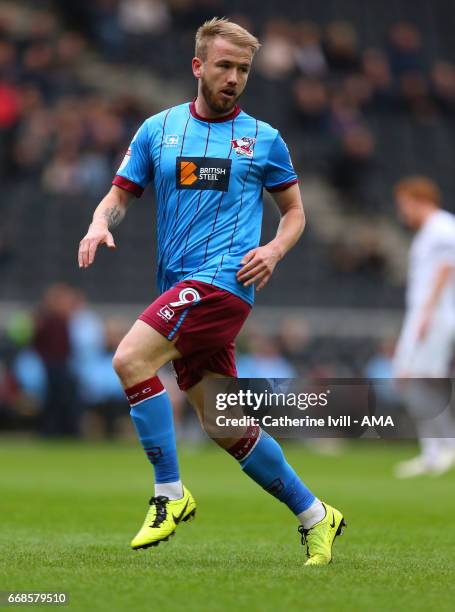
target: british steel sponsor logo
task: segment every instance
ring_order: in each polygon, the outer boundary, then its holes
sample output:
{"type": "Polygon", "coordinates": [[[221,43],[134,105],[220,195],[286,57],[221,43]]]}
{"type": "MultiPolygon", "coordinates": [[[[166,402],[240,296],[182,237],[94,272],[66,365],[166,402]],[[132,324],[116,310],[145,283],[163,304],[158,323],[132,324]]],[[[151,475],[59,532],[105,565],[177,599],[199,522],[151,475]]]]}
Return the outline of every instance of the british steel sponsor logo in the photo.
{"type": "Polygon", "coordinates": [[[176,157],[176,185],[177,189],[210,190],[228,191],[232,163],[231,159],[203,157],[176,157]]]}
{"type": "Polygon", "coordinates": [[[256,138],[247,137],[243,137],[239,139],[235,139],[231,141],[233,148],[238,156],[245,156],[251,159],[254,154],[254,146],[256,142],[256,138]]]}

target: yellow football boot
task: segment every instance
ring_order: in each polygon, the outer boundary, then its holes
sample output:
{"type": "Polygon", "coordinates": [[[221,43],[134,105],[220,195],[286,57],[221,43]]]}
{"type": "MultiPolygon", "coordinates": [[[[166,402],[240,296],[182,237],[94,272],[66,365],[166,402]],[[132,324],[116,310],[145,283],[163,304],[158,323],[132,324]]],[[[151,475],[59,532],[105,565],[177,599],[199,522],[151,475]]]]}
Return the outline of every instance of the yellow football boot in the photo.
{"type": "Polygon", "coordinates": [[[320,566],[329,564],[332,560],[332,548],[336,536],[341,535],[346,524],[341,512],[327,504],[323,504],[326,510],[326,514],[324,518],[309,529],[305,529],[301,525],[298,529],[302,537],[302,543],[306,548],[308,559],[304,565],[318,565],[320,566]]]}
{"type": "Polygon", "coordinates": [[[143,524],[140,530],[131,542],[131,548],[136,549],[147,548],[151,546],[157,546],[160,542],[168,540],[174,533],[178,524],[182,521],[186,522],[194,517],[196,512],[196,503],[189,490],[183,487],[183,497],[177,500],[170,500],[165,496],[152,497],[149,502],[150,506],[143,524]]]}

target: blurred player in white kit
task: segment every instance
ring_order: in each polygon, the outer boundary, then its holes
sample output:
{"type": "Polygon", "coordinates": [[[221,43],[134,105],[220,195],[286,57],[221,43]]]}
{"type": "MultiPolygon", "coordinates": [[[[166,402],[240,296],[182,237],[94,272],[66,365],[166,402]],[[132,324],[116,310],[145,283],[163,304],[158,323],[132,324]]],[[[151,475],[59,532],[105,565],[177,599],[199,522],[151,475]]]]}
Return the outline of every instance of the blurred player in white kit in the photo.
{"type": "MultiPolygon", "coordinates": [[[[441,196],[438,186],[426,177],[409,177],[401,180],[395,187],[395,197],[399,215],[406,225],[416,232],[410,250],[406,297],[406,313],[394,357],[394,378],[430,379],[429,378],[449,378],[455,335],[455,215],[440,208],[441,196]]],[[[430,384],[414,380],[411,384],[402,384],[403,397],[410,415],[415,417],[421,450],[421,454],[413,459],[399,463],[396,468],[396,477],[405,478],[427,474],[440,475],[455,465],[455,422],[449,406],[432,418],[421,418],[435,411],[435,399],[430,384]]]]}

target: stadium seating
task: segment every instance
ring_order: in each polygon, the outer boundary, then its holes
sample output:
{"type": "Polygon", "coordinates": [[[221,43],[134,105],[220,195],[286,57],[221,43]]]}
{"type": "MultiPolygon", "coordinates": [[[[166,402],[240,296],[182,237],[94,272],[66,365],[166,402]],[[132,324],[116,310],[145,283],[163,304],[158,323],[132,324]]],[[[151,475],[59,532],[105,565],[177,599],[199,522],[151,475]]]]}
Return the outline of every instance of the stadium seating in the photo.
{"type": "MultiPolygon", "coordinates": [[[[391,194],[392,185],[403,173],[427,173],[441,183],[449,210],[455,198],[455,180],[451,162],[455,154],[455,84],[449,82],[447,97],[443,101],[430,80],[435,62],[453,57],[453,40],[446,15],[450,12],[450,0],[413,2],[412,24],[404,34],[414,40],[414,48],[406,55],[391,43],[395,24],[408,20],[408,3],[404,0],[386,6],[378,0],[360,4],[354,0],[283,2],[279,21],[275,2],[254,0],[250,2],[214,0],[210,2],[154,3],[161,10],[141,28],[122,13],[124,3],[95,2],[58,3],[58,13],[46,11],[46,2],[37,10],[31,3],[19,1],[10,6],[9,19],[0,26],[11,58],[1,68],[2,81],[14,90],[3,94],[11,101],[16,94],[29,105],[13,119],[5,113],[0,134],[0,152],[4,192],[0,206],[5,223],[0,235],[0,300],[37,300],[46,284],[61,278],[85,289],[92,301],[145,303],[154,296],[154,217],[151,188],[133,208],[117,233],[118,247],[116,255],[101,252],[95,269],[80,273],[75,264],[75,252],[94,208],[140,120],[161,108],[167,95],[169,104],[192,97],[195,83],[189,70],[195,26],[212,13],[233,15],[260,35],[266,48],[272,37],[288,35],[288,47],[293,55],[298,45],[297,23],[312,21],[311,29],[319,32],[319,48],[329,68],[317,78],[326,94],[316,117],[297,104],[296,86],[303,78],[303,89],[310,87],[308,78],[289,57],[291,69],[273,75],[258,62],[242,102],[243,108],[278,127],[288,142],[305,191],[306,180],[314,177],[335,189],[335,204],[345,221],[345,236],[349,236],[351,216],[369,221],[382,217],[397,226],[391,194]],[[387,97],[352,102],[345,87],[364,88],[365,84],[345,84],[354,72],[360,75],[365,51],[373,46],[392,74],[387,97]],[[348,39],[353,56],[347,61],[328,48],[330,36],[348,39]],[[406,100],[399,80],[410,66],[414,66],[406,100]],[[58,140],[69,127],[75,132],[73,145],[58,140]],[[65,171],[84,178],[60,184],[65,171]],[[36,137],[37,126],[60,125],[36,137]],[[42,149],[36,160],[29,161],[38,141],[42,149]],[[150,75],[164,88],[146,86],[150,75]],[[346,125],[345,110],[352,115],[346,125]],[[104,66],[109,78],[101,78],[104,66]],[[415,83],[415,65],[420,75],[415,83]],[[50,45],[45,53],[39,45],[50,45]],[[366,153],[355,152],[366,145],[366,153]],[[145,86],[136,88],[137,79],[145,86]]],[[[310,305],[398,307],[402,296],[389,260],[382,271],[366,251],[351,270],[337,264],[338,245],[325,237],[311,216],[301,249],[292,252],[258,303],[291,306],[310,305]]],[[[263,239],[270,235],[278,217],[266,206],[263,239]]],[[[388,258],[387,248],[377,258],[388,258]]]]}

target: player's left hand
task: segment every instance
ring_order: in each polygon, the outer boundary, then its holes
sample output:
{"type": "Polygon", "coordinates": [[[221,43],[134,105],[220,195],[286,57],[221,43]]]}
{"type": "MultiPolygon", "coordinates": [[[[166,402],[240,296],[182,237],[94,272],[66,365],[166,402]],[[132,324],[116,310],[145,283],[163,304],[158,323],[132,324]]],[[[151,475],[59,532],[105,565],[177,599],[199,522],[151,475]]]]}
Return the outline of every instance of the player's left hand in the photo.
{"type": "Polygon", "coordinates": [[[279,250],[271,244],[268,244],[263,246],[253,249],[244,256],[241,261],[242,268],[237,273],[237,280],[246,287],[255,284],[258,292],[266,285],[272,274],[276,265],[281,257],[279,250]]]}

